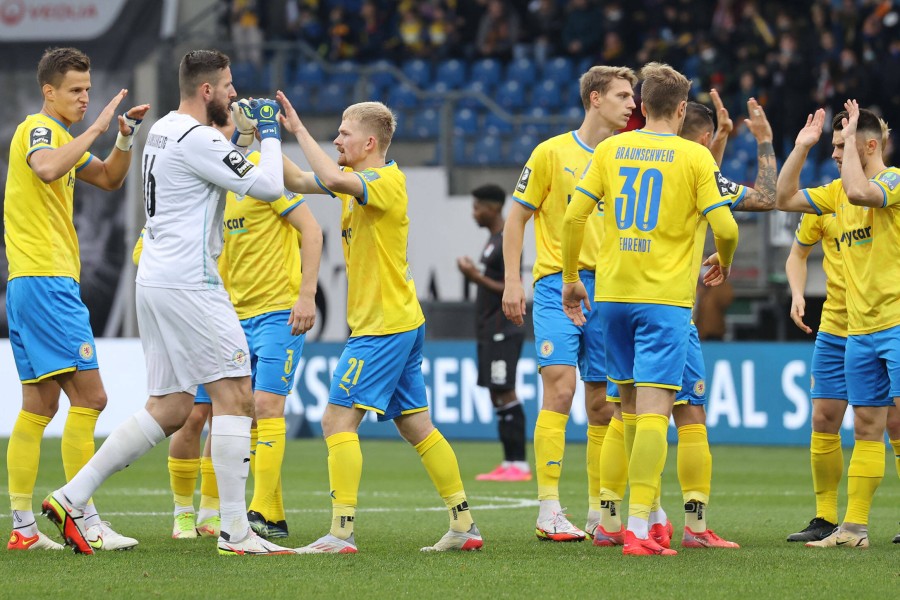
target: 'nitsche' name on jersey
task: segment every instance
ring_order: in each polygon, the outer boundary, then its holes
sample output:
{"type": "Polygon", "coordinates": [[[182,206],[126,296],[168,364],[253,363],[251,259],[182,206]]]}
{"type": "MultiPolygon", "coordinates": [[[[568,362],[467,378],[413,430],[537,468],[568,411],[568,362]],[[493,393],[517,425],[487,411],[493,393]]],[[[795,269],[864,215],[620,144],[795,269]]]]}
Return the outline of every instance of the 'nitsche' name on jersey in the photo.
{"type": "Polygon", "coordinates": [[[644,148],[618,147],[615,156],[616,159],[622,159],[653,162],[665,162],[670,163],[674,162],[674,155],[675,151],[671,149],[658,149],[644,148]]]}

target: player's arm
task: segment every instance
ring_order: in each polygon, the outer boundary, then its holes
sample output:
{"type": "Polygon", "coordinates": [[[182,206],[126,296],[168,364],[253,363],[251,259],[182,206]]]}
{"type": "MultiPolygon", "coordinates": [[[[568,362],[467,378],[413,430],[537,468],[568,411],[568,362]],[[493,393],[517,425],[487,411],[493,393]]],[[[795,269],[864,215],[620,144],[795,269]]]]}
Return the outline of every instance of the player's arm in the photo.
{"type": "Polygon", "coordinates": [[[886,205],[886,197],[881,187],[866,177],[857,149],[857,127],[859,115],[859,107],[856,100],[847,100],[844,105],[849,117],[844,119],[841,134],[844,144],[844,154],[841,169],[841,182],[850,203],[854,205],[880,208],[886,205]]]}
{"type": "Polygon", "coordinates": [[[718,93],[714,88],[710,92],[710,96],[717,114],[717,119],[718,125],[711,143],[709,149],[717,164],[721,166],[729,135],[733,130],[733,122],[718,93]]]}
{"type": "Polygon", "coordinates": [[[310,172],[304,171],[284,154],[283,156],[283,167],[285,188],[291,192],[305,194],[325,194],[326,192],[316,182],[314,173],[310,172]]]}
{"type": "Polygon", "coordinates": [[[819,209],[813,205],[800,188],[799,180],[802,167],[811,148],[818,142],[824,126],[825,114],[824,109],[818,109],[814,115],[809,115],[805,126],[798,134],[794,147],[783,165],[777,178],[776,189],[776,209],[788,212],[799,212],[820,214],[819,209]]]}
{"type": "Polygon", "coordinates": [[[599,200],[580,187],[576,187],[573,197],[566,210],[561,237],[561,251],[563,263],[563,281],[562,302],[564,312],[576,326],[584,325],[586,321],[582,307],[587,310],[591,310],[590,301],[585,288],[579,277],[578,268],[578,261],[583,243],[584,233],[587,220],[597,205],[599,200]]]}
{"type": "Polygon", "coordinates": [[[471,258],[466,256],[457,258],[457,267],[467,280],[492,292],[497,295],[502,295],[505,287],[504,282],[490,278],[480,271],[471,258]]]}
{"type": "Polygon", "coordinates": [[[532,218],[535,211],[514,199],[511,205],[503,230],[503,253],[505,276],[502,304],[504,315],[517,326],[522,326],[524,322],[525,310],[525,297],[521,275],[521,258],[524,240],[524,233],[527,222],[532,218]]]}
{"type": "Polygon", "coordinates": [[[330,158],[313,138],[300,120],[299,116],[284,93],[279,90],[276,97],[285,110],[281,118],[282,125],[295,135],[300,146],[314,173],[323,186],[335,193],[349,194],[356,198],[362,198],[365,193],[365,186],[362,179],[353,172],[344,172],[335,161],[330,158]]]}
{"type": "Polygon", "coordinates": [[[298,299],[291,311],[289,322],[292,327],[292,335],[304,334],[314,326],[316,314],[315,299],[323,242],[322,230],[306,203],[302,203],[286,214],[284,218],[301,233],[301,260],[302,276],[298,299]]]}
{"type": "Polygon", "coordinates": [[[792,297],[790,316],[795,325],[809,335],[813,330],[803,322],[805,314],[805,288],[807,281],[807,261],[813,247],[801,243],[795,238],[785,265],[785,270],[789,287],[791,291],[792,297]]]}
{"type": "Polygon", "coordinates": [[[719,285],[729,278],[734,255],[738,244],[739,232],[737,224],[734,220],[732,212],[726,205],[719,205],[706,212],[705,215],[713,232],[718,261],[714,264],[709,262],[709,258],[704,264],[713,265],[704,278],[704,283],[710,287],[719,285]]]}
{"type": "Polygon", "coordinates": [[[777,171],[777,165],[774,151],[772,130],[763,109],[753,97],[748,102],[748,112],[749,118],[743,121],[753,135],[757,142],[758,170],[756,180],[753,188],[747,188],[744,197],[732,207],[734,211],[761,212],[771,211],[775,206],[777,171]]]}
{"type": "Polygon", "coordinates": [[[123,115],[118,115],[118,124],[119,130],[116,143],[110,153],[105,160],[95,159],[86,164],[83,169],[76,172],[78,178],[104,190],[113,190],[121,187],[127,174],[131,160],[134,137],[149,108],[149,103],[132,108],[123,115]]]}

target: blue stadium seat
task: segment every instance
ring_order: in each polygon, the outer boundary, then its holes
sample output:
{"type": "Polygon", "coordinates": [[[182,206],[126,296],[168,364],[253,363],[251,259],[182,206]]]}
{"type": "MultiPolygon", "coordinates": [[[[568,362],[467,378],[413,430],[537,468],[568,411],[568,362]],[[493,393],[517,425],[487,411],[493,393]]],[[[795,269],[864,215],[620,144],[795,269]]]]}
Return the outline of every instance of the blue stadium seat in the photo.
{"type": "Polygon", "coordinates": [[[835,179],[840,178],[840,172],[836,164],[833,160],[825,159],[819,166],[816,177],[815,183],[818,185],[824,185],[835,179]]]}
{"type": "Polygon", "coordinates": [[[306,107],[311,107],[314,103],[312,98],[313,94],[313,87],[297,83],[284,90],[288,98],[298,111],[302,111],[306,107]]]}
{"type": "Polygon", "coordinates": [[[429,63],[421,59],[413,59],[404,63],[402,67],[403,72],[417,87],[422,88],[428,87],[431,82],[431,75],[429,63]]]}
{"type": "Polygon", "coordinates": [[[369,65],[370,70],[367,76],[369,81],[377,86],[388,87],[395,84],[396,78],[390,69],[394,64],[387,60],[379,60],[369,65]]]}
{"type": "Polygon", "coordinates": [[[567,119],[571,128],[576,129],[578,128],[584,119],[585,114],[583,107],[580,105],[570,107],[564,110],[563,114],[567,119]]]}
{"type": "Polygon", "coordinates": [[[532,105],[544,108],[551,112],[555,112],[560,106],[562,100],[558,84],[554,81],[550,80],[545,80],[532,90],[531,101],[532,105]]]}
{"type": "Polygon", "coordinates": [[[501,164],[504,160],[502,153],[502,147],[499,138],[492,136],[483,136],[473,142],[472,161],[475,165],[486,166],[501,164]]]}
{"type": "Polygon", "coordinates": [[[520,58],[511,62],[507,68],[505,80],[510,81],[517,81],[521,86],[526,86],[537,79],[538,75],[538,70],[536,65],[531,59],[525,58],[520,58]]]}
{"type": "Polygon", "coordinates": [[[509,162],[518,165],[524,165],[530,156],[532,151],[538,144],[538,137],[528,134],[523,134],[512,138],[507,156],[509,162]]]}
{"type": "Polygon", "coordinates": [[[500,62],[494,59],[487,58],[476,61],[472,66],[471,72],[469,80],[480,82],[488,89],[493,89],[501,80],[502,75],[500,62]]]}
{"type": "Polygon", "coordinates": [[[591,67],[597,64],[591,57],[586,57],[580,60],[576,68],[575,78],[577,78],[588,71],[591,67]]]}
{"type": "Polygon", "coordinates": [[[525,91],[522,85],[515,81],[505,81],[496,92],[494,99],[500,106],[509,111],[516,111],[523,108],[526,104],[525,91]]]}
{"type": "Polygon", "coordinates": [[[339,61],[333,65],[332,69],[328,75],[328,82],[346,85],[351,85],[356,83],[360,79],[359,70],[359,65],[352,61],[339,61]]]}
{"type": "MultiPolygon", "coordinates": [[[[521,128],[522,133],[532,136],[545,137],[549,134],[552,128],[549,124],[543,123],[525,123],[521,128]]],[[[526,116],[534,118],[543,118],[548,116],[548,111],[542,107],[536,106],[526,112],[526,116]]]]}
{"type": "Polygon", "coordinates": [[[440,128],[440,112],[434,108],[427,108],[416,113],[413,122],[413,132],[412,137],[423,139],[433,139],[438,137],[440,128]]]}
{"type": "Polygon", "coordinates": [[[722,172],[727,178],[735,182],[744,183],[747,181],[747,161],[739,157],[733,157],[723,161],[722,172]]]}
{"type": "Polygon", "coordinates": [[[363,100],[368,101],[378,101],[385,102],[387,95],[386,87],[378,85],[370,80],[363,87],[363,100]]]}
{"type": "Polygon", "coordinates": [[[251,63],[236,63],[231,65],[231,70],[234,87],[242,93],[246,94],[247,91],[251,91],[257,89],[256,80],[256,68],[251,63]]]}
{"type": "Polygon", "coordinates": [[[471,109],[465,108],[458,110],[454,116],[454,135],[473,135],[479,132],[479,122],[478,113],[471,109]]]}
{"type": "Polygon", "coordinates": [[[462,87],[466,80],[466,65],[463,61],[456,59],[449,59],[438,64],[435,74],[434,84],[444,84],[447,88],[452,90],[462,87]]]}
{"type": "Polygon", "coordinates": [[[293,73],[289,83],[300,83],[311,86],[322,85],[325,81],[325,74],[323,68],[318,62],[312,61],[301,64],[293,73]]]}
{"type": "MultiPolygon", "coordinates": [[[[473,81],[464,86],[462,89],[466,91],[470,91],[474,93],[479,93],[489,95],[490,90],[483,82],[477,81],[473,81]]],[[[484,104],[479,99],[472,97],[464,97],[459,100],[458,106],[468,108],[484,108],[484,104]]]]}
{"type": "Polygon", "coordinates": [[[394,110],[397,126],[395,130],[393,138],[396,139],[407,139],[415,137],[414,114],[412,111],[408,110],[398,111],[399,110],[394,110]]]}
{"type": "Polygon", "coordinates": [[[567,114],[570,110],[575,109],[583,113],[583,105],[581,99],[580,86],[576,80],[570,84],[565,86],[564,87],[562,107],[567,114]]]}
{"type": "Polygon", "coordinates": [[[460,136],[458,137],[454,137],[453,142],[453,160],[458,165],[469,165],[471,162],[467,140],[465,137],[460,136]]]}
{"type": "Polygon", "coordinates": [[[800,172],[799,181],[801,188],[811,187],[815,186],[818,167],[815,162],[811,160],[807,160],[803,165],[800,172]]]}
{"type": "Polygon", "coordinates": [[[496,113],[492,112],[488,112],[485,119],[484,126],[484,131],[489,135],[494,135],[509,134],[513,132],[513,127],[512,123],[496,113]]]}
{"type": "Polygon", "coordinates": [[[388,93],[388,105],[394,109],[401,109],[414,108],[418,106],[419,102],[414,90],[409,86],[405,84],[394,86],[388,93]]]}
{"type": "Polygon", "coordinates": [[[349,86],[338,83],[330,83],[318,89],[314,106],[316,111],[324,113],[341,113],[347,105],[347,101],[350,96],[352,90],[349,86]]]}
{"type": "Polygon", "coordinates": [[[571,82],[573,78],[573,65],[571,60],[566,57],[557,57],[546,62],[543,67],[542,72],[542,78],[551,80],[561,85],[567,84],[571,82]]]}

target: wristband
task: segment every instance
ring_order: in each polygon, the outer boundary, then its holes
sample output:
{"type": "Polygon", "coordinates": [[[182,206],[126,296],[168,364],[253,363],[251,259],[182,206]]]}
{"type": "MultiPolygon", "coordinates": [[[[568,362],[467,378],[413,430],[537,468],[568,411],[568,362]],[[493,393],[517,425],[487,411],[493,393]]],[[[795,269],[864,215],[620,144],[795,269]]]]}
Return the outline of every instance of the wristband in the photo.
{"type": "Polygon", "coordinates": [[[133,144],[134,138],[141,124],[143,119],[134,119],[130,117],[125,113],[123,117],[127,126],[128,126],[131,132],[127,135],[123,135],[119,130],[116,141],[116,148],[124,152],[129,152],[133,144]]]}

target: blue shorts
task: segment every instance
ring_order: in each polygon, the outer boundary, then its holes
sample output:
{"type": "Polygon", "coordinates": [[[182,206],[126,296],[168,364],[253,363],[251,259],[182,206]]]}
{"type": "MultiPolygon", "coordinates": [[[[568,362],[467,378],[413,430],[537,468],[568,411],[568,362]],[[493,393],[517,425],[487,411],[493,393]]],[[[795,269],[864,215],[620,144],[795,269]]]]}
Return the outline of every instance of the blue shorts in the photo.
{"type": "Polygon", "coordinates": [[[9,337],[19,377],[22,383],[34,383],[56,375],[77,370],[97,369],[96,347],[87,309],[81,299],[79,283],[69,277],[18,277],[8,281],[6,303],[9,327],[9,337]]]}
{"type": "Polygon", "coordinates": [[[687,404],[695,406],[705,406],[707,402],[705,375],[705,366],[697,328],[692,322],[689,326],[689,335],[687,355],[683,373],[681,390],[677,392],[675,404],[687,404]]]}
{"type": "MultiPolygon", "coordinates": [[[[290,310],[269,312],[240,321],[247,340],[250,353],[253,391],[263,391],[287,397],[293,387],[294,377],[306,335],[292,335],[289,323],[290,310]]],[[[209,396],[201,385],[195,397],[195,403],[209,402],[209,396]]]]}
{"type": "MultiPolygon", "coordinates": [[[[539,367],[558,365],[578,366],[582,381],[591,382],[602,382],[606,380],[606,352],[598,311],[592,300],[593,310],[585,313],[587,321],[583,327],[576,327],[565,314],[562,307],[562,273],[556,273],[541,278],[535,283],[534,290],[533,317],[536,350],[539,367]]],[[[587,270],[578,272],[589,298],[593,299],[595,291],[595,273],[587,270]]]]}
{"type": "Polygon", "coordinates": [[[900,396],[900,325],[885,330],[865,335],[852,335],[847,338],[844,368],[850,406],[872,406],[877,407],[893,405],[893,398],[900,396]]]}
{"type": "Polygon", "coordinates": [[[819,331],[816,337],[812,361],[810,387],[810,397],[814,399],[833,399],[847,401],[848,397],[847,385],[845,378],[845,353],[847,342],[847,338],[819,331]]]}
{"type": "Polygon", "coordinates": [[[425,329],[424,325],[408,332],[379,336],[361,336],[349,338],[334,372],[330,389],[329,402],[340,406],[355,407],[376,412],[380,421],[389,421],[399,416],[428,410],[427,396],[422,369],[423,349],[425,329]]]}
{"type": "Polygon", "coordinates": [[[689,308],[658,304],[605,302],[597,303],[607,347],[607,367],[609,380],[615,383],[632,383],[636,386],[658,387],[677,391],[681,389],[689,342],[691,312],[689,308]]]}

